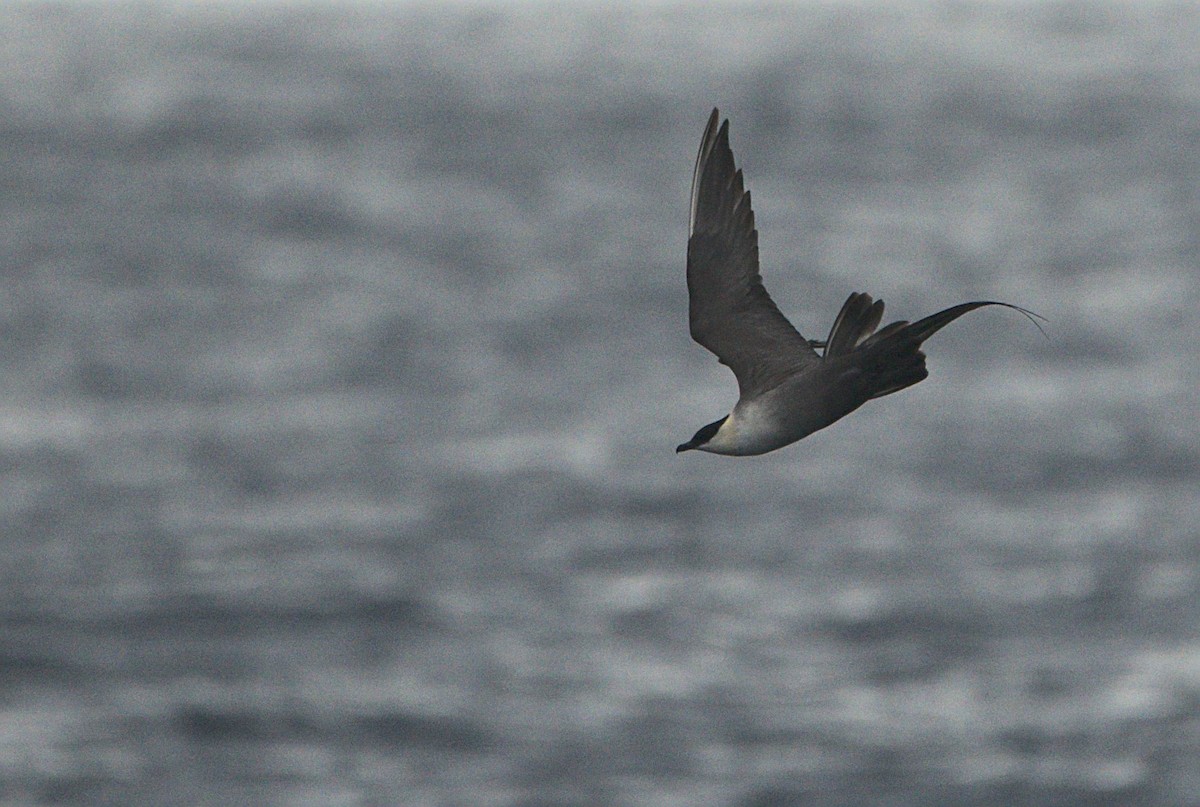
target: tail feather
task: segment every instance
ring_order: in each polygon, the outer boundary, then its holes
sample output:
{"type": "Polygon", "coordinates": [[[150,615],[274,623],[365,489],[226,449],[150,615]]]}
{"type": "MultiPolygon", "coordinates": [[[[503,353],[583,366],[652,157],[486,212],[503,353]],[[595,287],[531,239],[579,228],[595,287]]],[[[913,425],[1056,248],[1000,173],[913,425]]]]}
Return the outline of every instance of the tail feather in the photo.
{"type": "Polygon", "coordinates": [[[890,337],[907,327],[910,323],[907,321],[896,321],[879,330],[871,335],[858,346],[864,348],[890,337]]]}
{"type": "Polygon", "coordinates": [[[919,348],[919,343],[903,335],[891,339],[875,343],[867,352],[876,354],[874,364],[874,372],[870,373],[874,381],[870,399],[879,398],[901,390],[920,382],[929,375],[925,364],[926,356],[919,348]]]}
{"type": "Polygon", "coordinates": [[[976,309],[988,306],[1000,306],[1014,310],[1022,314],[1034,324],[1044,336],[1045,332],[1037,321],[1043,318],[1033,312],[1013,304],[995,301],[974,301],[957,305],[936,313],[914,323],[909,327],[920,343],[924,341],[951,322],[964,314],[976,309]]]}
{"type": "Polygon", "coordinates": [[[876,331],[883,314],[884,304],[863,293],[850,294],[836,318],[827,341],[824,356],[828,359],[854,352],[863,354],[863,365],[876,381],[877,390],[870,397],[878,398],[911,386],[926,378],[925,355],[920,349],[922,343],[951,322],[970,311],[987,306],[1001,306],[1017,311],[1029,319],[1045,335],[1038,320],[1044,318],[1022,307],[998,301],[972,301],[948,308],[910,324],[906,321],[893,322],[876,331]]]}

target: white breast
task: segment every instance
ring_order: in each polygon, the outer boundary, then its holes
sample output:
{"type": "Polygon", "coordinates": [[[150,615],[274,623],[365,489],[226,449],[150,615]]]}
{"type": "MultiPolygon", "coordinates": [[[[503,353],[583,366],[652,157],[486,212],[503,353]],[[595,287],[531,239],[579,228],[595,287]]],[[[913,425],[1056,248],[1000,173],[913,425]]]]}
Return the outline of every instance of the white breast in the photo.
{"type": "Polygon", "coordinates": [[[795,438],[789,439],[780,422],[772,416],[771,410],[760,401],[744,402],[740,401],[712,438],[699,449],[710,452],[727,455],[750,455],[761,454],[792,442],[795,438]]]}

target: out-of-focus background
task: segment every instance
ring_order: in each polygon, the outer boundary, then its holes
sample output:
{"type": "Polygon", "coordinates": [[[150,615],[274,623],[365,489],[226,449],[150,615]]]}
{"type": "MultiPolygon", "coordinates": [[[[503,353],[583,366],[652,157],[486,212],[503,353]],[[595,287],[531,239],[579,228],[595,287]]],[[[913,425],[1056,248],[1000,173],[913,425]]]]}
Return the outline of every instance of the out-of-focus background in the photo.
{"type": "Polygon", "coordinates": [[[1200,12],[1193,4],[807,3],[747,6],[5,4],[0,13],[0,805],[448,805],[452,806],[1200,805],[1200,541],[1197,312],[1200,292],[1200,12]],[[775,454],[740,460],[672,450],[734,402],[733,377],[687,337],[684,268],[686,202],[695,149],[712,105],[732,117],[732,143],[755,197],[767,288],[806,336],[821,337],[849,291],[869,291],[907,320],[971,298],[1012,300],[1048,317],[1047,338],[1014,312],[985,309],[955,323],[928,344],[931,379],[775,454]]]}

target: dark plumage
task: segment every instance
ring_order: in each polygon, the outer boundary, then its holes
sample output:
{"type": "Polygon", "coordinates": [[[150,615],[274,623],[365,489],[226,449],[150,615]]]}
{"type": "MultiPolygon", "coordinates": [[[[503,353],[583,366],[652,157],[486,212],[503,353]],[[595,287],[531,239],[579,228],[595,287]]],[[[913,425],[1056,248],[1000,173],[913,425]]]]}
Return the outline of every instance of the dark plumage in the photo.
{"type": "Polygon", "coordinates": [[[852,293],[843,305],[824,343],[805,339],[782,314],[765,289],[759,272],[758,237],[749,195],[730,148],[728,120],[718,126],[719,112],[712,110],[696,160],[691,196],[687,256],[690,332],[694,340],[714,353],[736,375],[740,398],[731,414],[702,428],[676,452],[695,449],[728,454],[759,454],[786,445],[834,422],[868,401],[914,385],[928,376],[921,344],[943,327],[967,312],[986,306],[1001,306],[1020,312],[1036,324],[1036,315],[1021,307],[998,301],[974,301],[953,306],[913,323],[897,321],[880,328],[885,304],[864,293],[852,293]]]}

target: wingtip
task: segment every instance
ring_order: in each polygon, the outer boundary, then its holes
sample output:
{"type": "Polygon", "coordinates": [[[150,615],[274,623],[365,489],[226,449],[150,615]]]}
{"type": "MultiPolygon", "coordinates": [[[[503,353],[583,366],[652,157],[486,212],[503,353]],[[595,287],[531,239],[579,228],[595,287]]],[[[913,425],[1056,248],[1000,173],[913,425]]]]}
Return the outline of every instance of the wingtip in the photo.
{"type": "Polygon", "coordinates": [[[714,106],[705,128],[694,166],[689,206],[688,234],[690,238],[694,231],[696,219],[697,196],[699,192],[700,176],[708,156],[723,135],[727,142],[728,136],[728,119],[718,130],[717,126],[720,114],[718,108],[714,106]]]}
{"type": "Polygon", "coordinates": [[[705,146],[709,146],[711,151],[711,145],[717,141],[722,136],[728,137],[729,120],[726,118],[722,121],[718,106],[714,107],[709,117],[705,127],[704,137],[702,139],[702,152],[705,146]]]}

